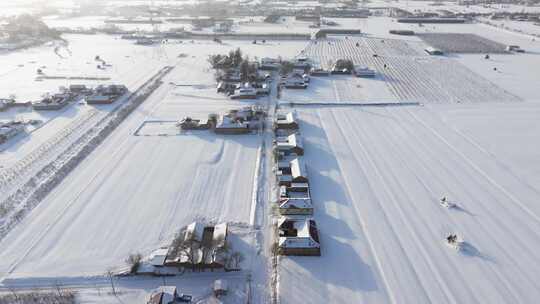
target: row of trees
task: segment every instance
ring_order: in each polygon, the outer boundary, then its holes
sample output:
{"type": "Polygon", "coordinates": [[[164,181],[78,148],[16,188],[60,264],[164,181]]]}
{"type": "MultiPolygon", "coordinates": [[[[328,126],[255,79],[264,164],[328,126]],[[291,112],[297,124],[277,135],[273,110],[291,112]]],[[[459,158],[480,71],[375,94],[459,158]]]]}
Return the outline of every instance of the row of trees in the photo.
{"type": "Polygon", "coordinates": [[[232,50],[227,54],[219,54],[209,55],[207,60],[213,69],[217,70],[216,78],[224,77],[223,75],[232,70],[238,70],[240,74],[241,81],[251,81],[250,76],[256,72],[257,68],[255,64],[251,63],[248,56],[243,54],[240,48],[235,49],[237,50],[232,50]]]}
{"type": "Polygon", "coordinates": [[[8,35],[8,42],[17,42],[25,39],[29,37],[36,38],[45,39],[43,38],[52,39],[59,39],[61,34],[57,31],[48,27],[44,22],[37,17],[27,14],[23,14],[18,16],[7,19],[7,21],[2,30],[4,33],[8,35]]]}

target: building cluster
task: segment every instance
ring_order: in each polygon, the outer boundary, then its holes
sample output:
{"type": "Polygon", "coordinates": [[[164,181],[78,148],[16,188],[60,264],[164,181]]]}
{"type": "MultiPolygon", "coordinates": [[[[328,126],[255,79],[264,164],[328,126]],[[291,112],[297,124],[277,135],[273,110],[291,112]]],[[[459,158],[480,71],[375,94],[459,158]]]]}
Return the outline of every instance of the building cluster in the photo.
{"type": "Polygon", "coordinates": [[[280,87],[284,87],[288,89],[306,89],[310,83],[310,79],[309,72],[312,65],[308,58],[303,56],[295,58],[292,62],[292,70],[286,74],[282,75],[280,83],[279,82],[280,87]]]}
{"type": "Polygon", "coordinates": [[[66,89],[62,88],[61,92],[50,95],[47,95],[40,100],[32,103],[33,109],[38,111],[43,110],[59,110],[63,108],[71,102],[77,100],[83,100],[88,104],[111,104],[129,91],[125,85],[117,85],[113,84],[109,85],[100,85],[94,88],[90,88],[79,84],[75,84],[66,89]]]}
{"type": "Polygon", "coordinates": [[[219,115],[214,113],[208,115],[208,119],[195,119],[188,116],[180,120],[177,125],[182,131],[193,130],[210,130],[218,134],[248,134],[255,130],[259,130],[262,126],[263,120],[265,113],[261,107],[253,105],[255,106],[244,107],[240,109],[234,109],[223,115],[219,115]]]}
{"type": "Polygon", "coordinates": [[[256,99],[261,96],[265,96],[271,93],[271,75],[266,71],[268,66],[264,64],[264,59],[260,62],[254,62],[250,61],[240,65],[239,67],[233,67],[224,69],[222,74],[218,76],[217,92],[226,94],[230,99],[256,99]]]}
{"type": "Polygon", "coordinates": [[[277,113],[274,126],[276,137],[274,150],[277,164],[277,180],[279,187],[278,211],[280,215],[278,223],[279,238],[277,246],[278,254],[285,255],[295,255],[320,256],[320,247],[319,234],[316,223],[312,217],[314,209],[311,197],[307,169],[303,159],[304,147],[299,132],[299,125],[295,112],[277,113]]]}
{"type": "Polygon", "coordinates": [[[24,132],[25,132],[26,123],[18,121],[11,121],[9,122],[3,122],[5,123],[0,122],[0,144],[4,144],[12,138],[24,132]]]}
{"type": "Polygon", "coordinates": [[[0,112],[8,109],[14,105],[15,104],[15,100],[10,98],[0,98],[0,112]]]}
{"type": "Polygon", "coordinates": [[[213,269],[211,270],[220,269],[229,270],[237,267],[231,264],[230,253],[228,247],[228,224],[224,223],[213,225],[200,222],[193,222],[178,234],[169,246],[158,249],[151,253],[147,260],[140,265],[137,270],[137,274],[164,275],[174,275],[178,273],[180,269],[198,270],[213,269]]]}

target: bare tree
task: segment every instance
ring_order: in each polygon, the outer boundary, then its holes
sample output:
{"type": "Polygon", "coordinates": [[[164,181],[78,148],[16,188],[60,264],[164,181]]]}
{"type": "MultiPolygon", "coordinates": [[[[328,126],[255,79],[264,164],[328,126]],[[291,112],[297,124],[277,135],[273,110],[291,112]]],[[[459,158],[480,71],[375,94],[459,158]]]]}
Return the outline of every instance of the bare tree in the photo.
{"type": "Polygon", "coordinates": [[[243,254],[243,253],[237,251],[233,253],[232,252],[231,259],[232,264],[233,262],[234,268],[238,269],[240,265],[240,264],[245,258],[243,254]]]}
{"type": "Polygon", "coordinates": [[[198,260],[198,253],[199,243],[193,235],[186,235],[185,228],[176,235],[171,245],[172,249],[171,251],[171,255],[176,256],[184,256],[187,260],[191,267],[192,271],[195,271],[198,260]]]}
{"type": "Polygon", "coordinates": [[[130,267],[130,273],[135,274],[137,271],[140,265],[142,259],[142,255],[139,253],[133,253],[135,254],[130,254],[126,260],[126,262],[130,267]]]}
{"type": "Polygon", "coordinates": [[[113,293],[116,297],[116,291],[114,283],[114,273],[112,269],[108,269],[106,274],[107,274],[108,278],[109,277],[112,290],[113,293]]]}

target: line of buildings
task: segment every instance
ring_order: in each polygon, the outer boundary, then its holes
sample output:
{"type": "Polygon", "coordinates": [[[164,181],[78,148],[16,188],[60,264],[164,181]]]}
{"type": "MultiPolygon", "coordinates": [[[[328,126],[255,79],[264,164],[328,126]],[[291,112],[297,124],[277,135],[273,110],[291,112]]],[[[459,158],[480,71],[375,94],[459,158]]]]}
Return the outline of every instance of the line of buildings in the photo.
{"type": "Polygon", "coordinates": [[[114,84],[108,85],[100,85],[93,89],[80,84],[69,85],[69,88],[61,90],[61,92],[46,96],[40,100],[32,103],[33,109],[37,111],[48,111],[59,110],[63,108],[73,101],[82,99],[88,104],[111,104],[128,92],[127,86],[114,84]]]}
{"type": "Polygon", "coordinates": [[[277,180],[280,190],[277,206],[280,217],[278,221],[278,229],[279,235],[277,247],[278,254],[285,255],[320,256],[320,247],[319,232],[315,221],[312,217],[314,209],[310,193],[309,181],[306,164],[303,159],[304,151],[303,141],[298,132],[299,126],[296,112],[287,112],[285,113],[278,113],[274,125],[276,136],[274,149],[277,171],[277,180]]]}

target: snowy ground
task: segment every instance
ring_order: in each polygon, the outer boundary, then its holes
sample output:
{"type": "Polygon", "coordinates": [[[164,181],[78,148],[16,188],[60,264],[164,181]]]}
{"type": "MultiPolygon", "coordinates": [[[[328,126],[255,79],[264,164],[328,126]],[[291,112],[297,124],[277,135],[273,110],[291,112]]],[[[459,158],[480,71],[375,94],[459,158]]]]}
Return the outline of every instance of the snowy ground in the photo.
{"type": "MultiPolygon", "coordinates": [[[[9,285],[41,284],[49,286],[57,279],[67,285],[86,281],[92,276],[100,276],[110,267],[123,267],[128,254],[134,252],[146,254],[160,246],[166,245],[179,228],[198,218],[228,222],[251,229],[235,231],[242,237],[235,245],[246,255],[245,267],[247,272],[241,274],[243,284],[252,269],[252,298],[265,300],[268,296],[265,271],[266,258],[261,254],[262,240],[257,229],[265,222],[253,198],[259,150],[262,140],[259,135],[221,136],[208,132],[189,132],[174,136],[133,136],[145,122],[160,121],[176,121],[185,116],[206,118],[209,113],[218,113],[253,104],[253,101],[232,101],[215,92],[213,73],[208,68],[206,59],[209,54],[226,52],[239,46],[249,56],[294,56],[306,43],[272,41],[263,46],[253,45],[247,41],[216,43],[208,41],[197,41],[192,43],[166,45],[163,49],[172,59],[180,61],[174,71],[165,78],[162,85],[58,186],[1,241],[0,278],[9,285]],[[286,51],[282,51],[282,43],[287,45],[286,51]],[[176,58],[181,53],[189,55],[176,58]]],[[[61,120],[57,117],[44,125],[43,130],[61,120]]],[[[48,136],[53,136],[63,128],[48,130],[48,136]]],[[[137,297],[141,303],[148,293],[140,293],[137,297]]],[[[88,106],[73,105],[68,109],[80,109],[88,106]]],[[[261,98],[259,102],[266,102],[268,98],[261,98]]],[[[34,148],[42,147],[36,142],[34,148]]],[[[22,153],[19,146],[16,153],[22,153]]]]}
{"type": "Polygon", "coordinates": [[[532,137],[540,135],[540,124],[533,118],[540,108],[536,105],[513,107],[511,111],[507,106],[483,106],[458,107],[381,107],[313,108],[300,109],[301,131],[305,138],[305,150],[316,211],[315,215],[321,234],[322,258],[301,257],[280,259],[280,294],[282,303],[314,302],[411,303],[531,303],[539,296],[536,275],[539,263],[535,247],[540,237],[540,209],[536,203],[540,196],[538,181],[539,166],[533,164],[539,152],[527,147],[532,137]],[[464,252],[457,252],[444,244],[443,237],[452,232],[458,233],[467,241],[468,247],[464,252]],[[437,203],[444,194],[459,204],[459,209],[447,210],[437,203]]]}
{"type": "MultiPolygon", "coordinates": [[[[380,75],[375,79],[359,79],[352,76],[313,77],[308,90],[284,90],[281,103],[309,103],[295,106],[299,114],[317,223],[321,233],[322,257],[284,257],[279,260],[279,301],[287,303],[532,303],[540,296],[538,247],[540,236],[540,167],[536,140],[540,135],[540,107],[534,92],[539,77],[530,66],[538,60],[538,46],[529,37],[483,25],[439,25],[421,31],[474,33],[504,44],[518,44],[531,52],[515,55],[494,55],[490,61],[479,55],[451,55],[436,59],[423,53],[424,43],[416,37],[396,37],[387,33],[397,25],[388,18],[371,18],[359,21],[368,29],[365,36],[346,39],[342,37],[316,43],[270,41],[264,45],[254,45],[249,41],[225,41],[222,45],[209,41],[174,43],[153,47],[133,46],[128,42],[105,36],[70,36],[71,58],[59,59],[52,47],[35,48],[0,57],[19,81],[0,75],[1,86],[18,95],[66,84],[53,81],[35,82],[44,88],[34,88],[35,67],[26,64],[29,53],[45,59],[53,72],[86,73],[96,68],[83,60],[92,60],[97,51],[88,47],[94,38],[105,45],[101,55],[110,59],[113,68],[103,72],[113,80],[136,87],[164,65],[175,64],[175,69],[163,79],[163,84],[72,172],[0,242],[0,282],[17,288],[48,287],[59,281],[80,290],[82,303],[115,303],[103,274],[110,267],[122,267],[129,252],[147,253],[169,241],[178,228],[199,217],[219,221],[229,221],[238,237],[236,244],[247,254],[243,272],[231,274],[206,274],[173,278],[117,279],[123,302],[143,302],[154,287],[168,282],[197,297],[207,295],[210,282],[221,275],[228,276],[239,295],[228,302],[244,298],[251,277],[254,303],[269,303],[269,206],[265,205],[271,183],[270,157],[259,158],[271,149],[268,129],[262,135],[220,136],[206,132],[174,133],[170,124],[184,116],[202,117],[253,103],[248,101],[232,101],[215,92],[214,81],[205,58],[210,54],[227,52],[237,46],[253,57],[292,57],[303,51],[323,64],[344,57],[377,69],[380,75]],[[461,253],[443,244],[445,236],[454,231],[467,241],[461,253]],[[438,199],[445,194],[460,207],[450,210],[439,206],[438,199]],[[420,105],[363,105],[383,101],[389,103],[420,102],[420,105]],[[492,65],[496,63],[501,73],[493,73],[492,65]],[[148,136],[134,136],[140,129],[148,136]]],[[[108,110],[74,104],[56,116],[44,119],[46,124],[0,155],[14,163],[64,132],[76,121],[108,110]]],[[[6,118],[39,114],[5,112],[6,118]]],[[[258,102],[274,106],[273,95],[258,102]]]]}

